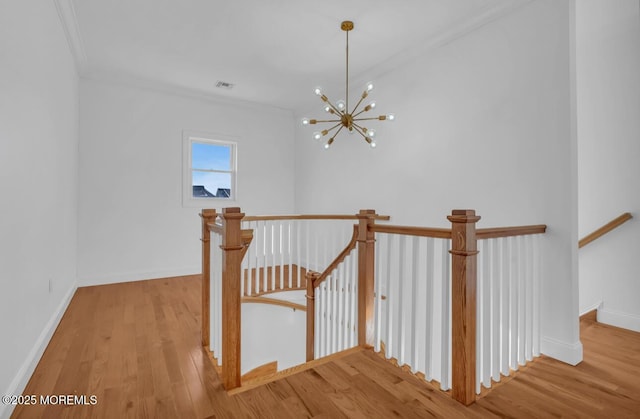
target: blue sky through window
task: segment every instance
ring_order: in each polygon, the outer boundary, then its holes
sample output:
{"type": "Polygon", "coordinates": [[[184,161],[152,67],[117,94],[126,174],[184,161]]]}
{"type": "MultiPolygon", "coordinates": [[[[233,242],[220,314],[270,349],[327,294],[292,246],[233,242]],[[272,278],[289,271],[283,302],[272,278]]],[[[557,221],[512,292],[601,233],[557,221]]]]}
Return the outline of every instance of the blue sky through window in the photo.
{"type": "Polygon", "coordinates": [[[192,169],[216,170],[231,171],[231,146],[222,145],[208,144],[193,142],[192,145],[192,169]]]}
{"type": "Polygon", "coordinates": [[[211,194],[216,195],[218,189],[231,189],[232,179],[232,165],[231,161],[232,147],[227,145],[221,145],[192,142],[192,148],[191,152],[192,160],[192,186],[200,185],[204,186],[211,194]],[[211,172],[211,170],[221,171],[223,172],[211,172]]]}

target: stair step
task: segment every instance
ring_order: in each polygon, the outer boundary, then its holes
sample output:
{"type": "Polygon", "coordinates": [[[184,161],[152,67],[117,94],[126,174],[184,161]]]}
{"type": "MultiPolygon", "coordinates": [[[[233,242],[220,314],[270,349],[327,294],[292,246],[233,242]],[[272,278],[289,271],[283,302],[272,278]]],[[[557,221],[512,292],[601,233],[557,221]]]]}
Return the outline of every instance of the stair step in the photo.
{"type": "Polygon", "coordinates": [[[227,392],[230,395],[238,394],[261,386],[280,379],[286,378],[297,373],[302,372],[347,356],[368,349],[363,347],[358,346],[321,358],[317,359],[271,374],[267,375],[251,380],[242,383],[241,387],[235,388],[227,392]]]}

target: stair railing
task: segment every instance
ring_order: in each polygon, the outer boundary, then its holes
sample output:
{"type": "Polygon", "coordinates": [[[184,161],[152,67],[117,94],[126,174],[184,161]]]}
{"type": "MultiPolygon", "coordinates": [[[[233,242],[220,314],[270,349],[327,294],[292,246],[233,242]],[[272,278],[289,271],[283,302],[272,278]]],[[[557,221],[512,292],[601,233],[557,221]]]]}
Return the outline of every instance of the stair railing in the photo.
{"type": "Polygon", "coordinates": [[[499,381],[540,355],[540,307],[542,258],[541,253],[542,234],[547,230],[545,225],[479,229],[476,232],[479,253],[478,262],[477,297],[477,345],[476,350],[477,366],[476,393],[480,394],[483,388],[490,389],[493,383],[499,381]]]}
{"type": "Polygon", "coordinates": [[[257,300],[267,294],[292,290],[306,290],[306,272],[313,269],[318,270],[327,265],[344,243],[353,223],[359,218],[354,215],[308,215],[246,216],[237,208],[224,208],[221,214],[212,208],[201,211],[202,225],[202,343],[211,353],[220,370],[223,384],[227,391],[241,386],[241,305],[243,298],[250,302],[273,303],[267,299],[257,300]]]}
{"type": "MultiPolygon", "coordinates": [[[[329,353],[355,343],[357,334],[357,345],[376,349],[416,374],[428,379],[435,377],[435,364],[440,365],[439,380],[443,389],[451,387],[453,398],[465,404],[473,403],[482,383],[486,386],[502,372],[506,358],[509,369],[536,354],[540,294],[532,272],[540,270],[534,262],[538,258],[537,239],[521,238],[529,235],[542,233],[547,229],[544,225],[476,230],[477,217],[474,210],[453,210],[449,218],[451,229],[380,225],[374,222],[382,218],[372,210],[361,210],[357,216],[348,216],[359,221],[348,246],[324,269],[318,269],[320,259],[307,257],[311,253],[322,253],[321,247],[294,243],[301,229],[283,226],[241,229],[243,215],[238,208],[225,208],[219,216],[214,210],[203,210],[203,344],[210,344],[209,328],[205,328],[209,289],[214,269],[206,256],[211,256],[211,232],[221,233],[221,299],[221,344],[223,384],[227,390],[240,386],[240,297],[303,286],[301,280],[304,271],[308,300],[307,313],[316,314],[308,318],[307,360],[320,353],[329,353]],[[417,313],[428,318],[423,335],[415,333],[425,324],[416,320],[417,313]],[[480,249],[483,253],[479,275],[477,255],[480,249]],[[327,325],[319,335],[318,323],[328,320],[327,325]],[[356,265],[353,253],[354,246],[358,248],[356,265]],[[332,343],[320,342],[315,336],[322,337],[332,343]],[[351,317],[345,317],[347,306],[351,317]],[[508,351],[495,351],[504,346],[508,351]],[[320,294],[315,288],[324,286],[320,294]]],[[[255,218],[249,221],[258,223],[270,220],[255,218]]]]}
{"type": "Polygon", "coordinates": [[[545,225],[483,229],[475,230],[479,218],[473,210],[454,210],[448,218],[452,224],[450,229],[385,225],[374,225],[369,228],[376,233],[375,280],[374,348],[390,360],[426,380],[438,382],[443,391],[450,389],[453,398],[466,405],[474,402],[483,385],[490,388],[492,379],[500,381],[500,372],[507,374],[539,353],[539,265],[540,255],[538,235],[545,232],[545,225]],[[506,363],[507,369],[499,369],[500,363],[506,363]],[[478,260],[480,250],[484,259],[478,260]],[[498,367],[498,373],[490,375],[498,367]]]}
{"type": "Polygon", "coordinates": [[[355,248],[358,235],[358,226],[354,224],[352,237],[347,245],[322,273],[311,271],[306,273],[307,324],[306,347],[306,357],[307,363],[317,357],[326,356],[347,349],[356,345],[356,310],[357,296],[356,265],[351,254],[355,248]]]}
{"type": "Polygon", "coordinates": [[[357,218],[353,215],[278,215],[276,216],[248,216],[243,219],[242,227],[254,231],[254,239],[242,264],[242,296],[247,297],[258,297],[277,292],[306,289],[306,274],[308,270],[322,270],[340,250],[348,238],[353,223],[357,218]]]}
{"type": "Polygon", "coordinates": [[[633,218],[632,214],[628,212],[622,214],[606,224],[579,240],[579,248],[583,247],[595,240],[599,238],[623,224],[627,221],[633,218]]]}
{"type": "Polygon", "coordinates": [[[451,282],[450,267],[451,229],[389,225],[375,225],[372,229],[375,233],[375,272],[374,349],[395,364],[401,366],[444,390],[450,390],[451,374],[451,282]]]}

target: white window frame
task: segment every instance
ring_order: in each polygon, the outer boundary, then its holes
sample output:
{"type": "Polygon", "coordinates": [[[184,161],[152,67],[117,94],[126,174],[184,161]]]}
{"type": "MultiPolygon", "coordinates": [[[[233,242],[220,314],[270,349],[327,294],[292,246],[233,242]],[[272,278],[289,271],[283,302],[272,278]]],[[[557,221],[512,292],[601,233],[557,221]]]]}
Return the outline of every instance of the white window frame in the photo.
{"type": "MultiPolygon", "coordinates": [[[[183,133],[183,204],[184,207],[192,207],[203,208],[215,206],[221,204],[235,202],[237,198],[237,138],[228,135],[214,134],[185,130],[183,133]],[[226,146],[231,146],[231,196],[228,198],[212,197],[193,197],[192,166],[192,143],[199,143],[226,146]]],[[[220,172],[229,173],[226,170],[220,172]]]]}

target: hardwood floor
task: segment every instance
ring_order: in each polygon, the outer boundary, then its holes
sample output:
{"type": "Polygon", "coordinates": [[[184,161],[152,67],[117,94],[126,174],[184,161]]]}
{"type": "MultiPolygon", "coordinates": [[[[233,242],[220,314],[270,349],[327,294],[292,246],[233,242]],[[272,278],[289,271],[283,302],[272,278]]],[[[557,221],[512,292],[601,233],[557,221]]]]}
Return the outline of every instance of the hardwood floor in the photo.
{"type": "Polygon", "coordinates": [[[640,334],[602,325],[588,318],[581,321],[581,338],[584,345],[584,361],[575,368],[545,357],[540,358],[506,383],[500,385],[467,408],[451,400],[448,395],[385,361],[369,350],[361,350],[266,385],[230,396],[222,389],[220,381],[200,343],[200,282],[198,276],[193,276],[92,287],[79,288],[25,390],[24,395],[87,395],[87,405],[66,406],[61,404],[18,406],[11,416],[17,418],[329,418],[366,418],[487,417],[542,418],[549,417],[640,418],[640,334]],[[97,403],[91,406],[90,395],[95,395],[97,403]]]}

